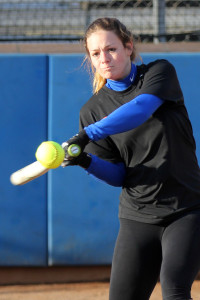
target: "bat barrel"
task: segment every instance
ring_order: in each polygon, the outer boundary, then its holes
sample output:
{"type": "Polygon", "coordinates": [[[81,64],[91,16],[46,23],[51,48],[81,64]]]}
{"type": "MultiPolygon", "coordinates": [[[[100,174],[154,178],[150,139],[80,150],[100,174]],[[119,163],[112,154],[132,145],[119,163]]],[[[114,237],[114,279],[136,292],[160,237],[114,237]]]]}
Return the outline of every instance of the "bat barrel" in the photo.
{"type": "Polygon", "coordinates": [[[22,185],[28,182],[33,180],[49,171],[49,169],[43,166],[37,161],[35,161],[35,162],[15,172],[10,176],[10,180],[13,185],[22,185]]]}

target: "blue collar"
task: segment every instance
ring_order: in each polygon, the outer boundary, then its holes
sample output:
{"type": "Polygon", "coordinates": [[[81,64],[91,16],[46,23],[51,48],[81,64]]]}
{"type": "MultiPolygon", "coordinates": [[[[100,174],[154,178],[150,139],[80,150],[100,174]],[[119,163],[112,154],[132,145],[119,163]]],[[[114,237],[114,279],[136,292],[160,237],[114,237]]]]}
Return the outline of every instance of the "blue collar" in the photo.
{"type": "Polygon", "coordinates": [[[121,80],[118,81],[107,79],[106,87],[108,87],[110,89],[117,91],[121,91],[126,90],[129,86],[133,84],[135,78],[137,73],[137,69],[135,64],[132,63],[131,70],[130,74],[125,78],[121,80]]]}

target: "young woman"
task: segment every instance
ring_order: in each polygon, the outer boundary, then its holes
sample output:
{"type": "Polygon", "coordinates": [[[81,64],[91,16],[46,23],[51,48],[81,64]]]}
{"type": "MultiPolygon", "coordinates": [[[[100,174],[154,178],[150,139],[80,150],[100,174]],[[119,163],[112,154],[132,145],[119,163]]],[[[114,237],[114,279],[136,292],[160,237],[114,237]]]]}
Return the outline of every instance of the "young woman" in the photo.
{"type": "Polygon", "coordinates": [[[191,300],[191,286],[200,268],[200,172],[195,152],[195,142],[193,136],[192,129],[184,103],[183,96],[174,67],[167,60],[157,60],[146,65],[134,65],[137,56],[132,35],[123,24],[116,19],[110,18],[99,18],[88,27],[85,38],[85,45],[88,59],[92,66],[94,74],[94,94],[82,108],[80,112],[80,132],[63,144],[65,151],[73,143],[79,144],[82,150],[82,154],[78,158],[72,159],[66,156],[63,166],[72,165],[80,165],[89,173],[114,186],[122,186],[119,210],[120,228],[113,257],[110,288],[110,300],[148,300],[160,276],[163,296],[163,300],[191,300]]]}

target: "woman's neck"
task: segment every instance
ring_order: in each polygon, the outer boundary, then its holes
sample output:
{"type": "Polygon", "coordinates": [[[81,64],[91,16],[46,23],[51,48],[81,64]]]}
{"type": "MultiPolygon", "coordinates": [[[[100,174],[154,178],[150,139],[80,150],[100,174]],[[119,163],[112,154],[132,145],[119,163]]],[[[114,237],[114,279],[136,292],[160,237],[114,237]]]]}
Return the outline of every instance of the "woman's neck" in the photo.
{"type": "Polygon", "coordinates": [[[131,71],[129,75],[123,79],[122,80],[114,81],[116,80],[107,79],[107,81],[106,86],[110,89],[117,91],[121,91],[125,90],[131,85],[132,85],[136,76],[137,70],[136,65],[132,63],[131,67],[131,71]]]}

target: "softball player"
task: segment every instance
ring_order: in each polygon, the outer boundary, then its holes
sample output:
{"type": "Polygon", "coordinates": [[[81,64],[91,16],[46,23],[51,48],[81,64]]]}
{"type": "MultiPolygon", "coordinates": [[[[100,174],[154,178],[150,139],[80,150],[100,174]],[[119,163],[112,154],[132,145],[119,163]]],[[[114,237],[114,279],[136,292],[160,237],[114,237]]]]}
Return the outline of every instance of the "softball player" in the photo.
{"type": "Polygon", "coordinates": [[[110,300],[148,300],[159,278],[161,283],[163,300],[191,300],[191,286],[200,268],[200,171],[195,152],[195,143],[191,125],[184,102],[182,91],[173,65],[166,60],[157,60],[147,64],[135,65],[137,56],[133,36],[119,20],[112,18],[100,18],[93,22],[86,31],[85,40],[85,46],[88,60],[91,64],[94,75],[94,94],[82,108],[80,112],[80,132],[66,142],[63,146],[65,150],[73,143],[79,144],[83,152],[78,158],[70,159],[67,156],[62,166],[73,165],[80,165],[90,174],[111,185],[122,187],[119,209],[120,228],[113,257],[110,287],[110,300]]]}

